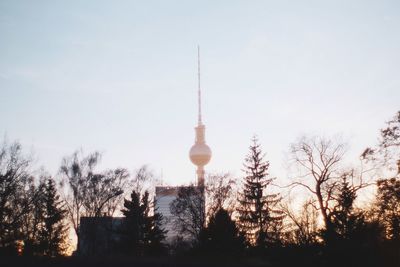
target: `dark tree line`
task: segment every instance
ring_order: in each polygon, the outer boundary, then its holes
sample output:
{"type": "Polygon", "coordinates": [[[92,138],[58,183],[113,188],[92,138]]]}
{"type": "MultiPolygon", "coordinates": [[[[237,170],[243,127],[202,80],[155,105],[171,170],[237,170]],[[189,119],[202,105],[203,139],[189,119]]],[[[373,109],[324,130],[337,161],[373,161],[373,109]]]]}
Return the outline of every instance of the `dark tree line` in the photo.
{"type": "Polygon", "coordinates": [[[226,210],[222,204],[216,204],[228,198],[223,192],[233,189],[228,177],[224,176],[225,183],[221,183],[220,190],[209,190],[209,211],[205,220],[195,211],[202,208],[200,198],[196,198],[195,187],[182,189],[170,209],[177,218],[178,232],[188,234],[189,227],[196,230],[189,233],[193,240],[192,249],[212,256],[237,255],[265,255],[269,251],[276,249],[302,248],[313,257],[339,264],[347,263],[352,264],[362,263],[379,264],[376,260],[380,256],[390,263],[400,263],[400,166],[400,112],[381,132],[381,139],[377,149],[367,149],[361,156],[362,168],[349,168],[344,166],[344,158],[347,146],[337,138],[313,137],[303,137],[291,146],[291,165],[296,169],[293,181],[288,187],[292,189],[304,188],[308,193],[308,198],[299,211],[293,211],[287,199],[283,199],[272,185],[273,178],[268,175],[269,162],[264,159],[264,155],[257,141],[253,140],[249,154],[245,157],[243,183],[241,187],[236,189],[237,201],[226,210]],[[358,197],[375,186],[375,199],[368,208],[357,206],[358,197]],[[379,162],[383,168],[394,171],[392,177],[373,180],[373,174],[379,162]],[[371,168],[364,169],[365,164],[373,164],[371,168]],[[399,164],[394,169],[394,163],[399,164]]]}
{"type": "Polygon", "coordinates": [[[42,175],[37,182],[30,170],[33,161],[22,153],[21,145],[17,142],[10,144],[4,143],[1,149],[0,156],[0,248],[2,253],[10,254],[24,251],[25,254],[37,255],[56,256],[62,254],[66,248],[65,243],[67,232],[67,228],[64,220],[66,212],[64,205],[57,192],[55,181],[47,175],[42,175]]]}
{"type": "MultiPolygon", "coordinates": [[[[321,137],[302,137],[290,146],[289,164],[293,174],[289,185],[277,187],[269,173],[270,165],[256,138],[252,140],[248,153],[244,160],[243,175],[239,180],[227,174],[210,175],[204,187],[190,186],[181,187],[170,208],[174,224],[183,253],[214,258],[267,257],[271,259],[288,252],[295,260],[298,251],[322,262],[327,260],[336,264],[344,264],[343,257],[352,258],[346,263],[372,262],[380,256],[388,262],[398,262],[400,245],[400,111],[381,131],[379,142],[376,147],[366,149],[361,156],[362,168],[344,165],[346,146],[340,139],[321,137]],[[360,197],[368,193],[375,197],[368,207],[359,204],[360,197]],[[300,193],[306,198],[302,204],[290,202],[290,197],[300,193]]],[[[0,249],[2,253],[17,253],[20,249],[24,254],[54,257],[64,253],[67,243],[69,226],[79,238],[81,217],[97,218],[110,217],[121,211],[125,219],[120,230],[121,241],[117,247],[117,252],[136,257],[149,257],[155,255],[165,255],[173,249],[165,241],[167,232],[163,227],[163,217],[155,208],[152,196],[143,184],[154,178],[144,166],[131,179],[128,170],[121,168],[99,171],[97,167],[102,155],[97,152],[86,155],[76,152],[63,159],[59,172],[55,178],[45,174],[37,175],[32,169],[32,159],[22,153],[21,144],[17,143],[4,143],[0,151],[0,249]]],[[[281,261],[290,260],[282,256],[281,261]]]]}

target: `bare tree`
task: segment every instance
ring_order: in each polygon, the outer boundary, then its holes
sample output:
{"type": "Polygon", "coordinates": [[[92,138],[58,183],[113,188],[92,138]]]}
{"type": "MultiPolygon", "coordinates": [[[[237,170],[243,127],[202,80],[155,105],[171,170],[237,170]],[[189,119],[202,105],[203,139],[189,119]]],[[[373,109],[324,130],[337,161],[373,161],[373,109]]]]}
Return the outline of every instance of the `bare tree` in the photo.
{"type": "Polygon", "coordinates": [[[300,211],[298,212],[293,211],[290,207],[290,202],[282,206],[282,209],[289,220],[288,228],[289,228],[287,240],[286,241],[290,243],[294,243],[298,245],[309,245],[317,243],[318,223],[318,217],[317,210],[313,207],[315,207],[313,200],[306,200],[302,206],[300,211]]]}
{"type": "Polygon", "coordinates": [[[174,216],[173,221],[173,226],[180,236],[187,240],[195,242],[199,241],[200,233],[203,229],[205,225],[205,212],[204,189],[203,187],[191,186],[186,187],[180,187],[179,189],[177,198],[171,203],[170,208],[171,214],[174,216]]]}
{"type": "Polygon", "coordinates": [[[398,175],[400,175],[400,111],[398,111],[395,116],[391,120],[387,122],[387,127],[381,130],[381,138],[379,146],[384,155],[385,160],[389,167],[396,170],[398,175]]]}
{"type": "Polygon", "coordinates": [[[206,191],[206,199],[207,217],[209,218],[222,208],[230,212],[234,211],[234,207],[236,200],[236,195],[234,191],[236,183],[229,173],[223,173],[221,174],[212,174],[208,175],[205,189],[206,191]]]}
{"type": "Polygon", "coordinates": [[[148,165],[142,165],[140,168],[135,171],[132,180],[132,184],[133,190],[141,194],[143,194],[145,190],[146,191],[151,191],[149,187],[154,181],[154,176],[153,172],[149,169],[148,165]]]}
{"type": "Polygon", "coordinates": [[[386,127],[380,130],[380,136],[378,145],[375,149],[370,147],[365,149],[361,156],[364,159],[368,162],[372,162],[380,167],[384,167],[390,171],[394,171],[396,175],[400,175],[400,111],[398,111],[394,117],[386,123],[386,127]]]}
{"type": "Polygon", "coordinates": [[[117,210],[119,210],[123,202],[124,198],[124,193],[123,195],[124,188],[128,188],[130,174],[126,169],[122,168],[118,168],[114,170],[109,170],[105,172],[105,175],[109,181],[110,184],[113,184],[112,189],[115,192],[114,197],[110,198],[111,194],[104,199],[108,199],[107,200],[104,205],[103,209],[107,216],[113,216],[117,210]]]}
{"type": "Polygon", "coordinates": [[[307,189],[315,198],[326,229],[331,229],[331,221],[329,217],[331,204],[334,199],[334,193],[337,188],[341,174],[340,166],[342,162],[346,149],[345,144],[341,142],[336,142],[333,140],[321,137],[302,137],[295,143],[291,145],[291,150],[292,160],[297,167],[299,167],[300,174],[295,181],[291,185],[297,186],[298,185],[307,189]]]}
{"type": "Polygon", "coordinates": [[[85,193],[85,196],[83,200],[83,204],[85,212],[85,216],[94,217],[100,217],[104,215],[108,216],[112,216],[115,211],[118,207],[122,200],[123,188],[127,183],[127,179],[130,175],[126,169],[117,169],[115,170],[109,170],[102,173],[96,174],[90,174],[86,185],[83,189],[85,193]]]}
{"type": "Polygon", "coordinates": [[[5,140],[0,149],[0,246],[4,248],[13,245],[13,242],[21,237],[22,231],[21,227],[23,222],[23,215],[27,214],[31,211],[33,200],[34,200],[33,195],[27,193],[28,190],[33,188],[33,179],[29,170],[32,162],[31,158],[24,155],[20,143],[16,142],[8,144],[5,140]]]}
{"type": "Polygon", "coordinates": [[[86,156],[81,152],[76,152],[71,156],[63,159],[60,171],[65,191],[64,198],[69,218],[73,226],[78,239],[78,251],[79,249],[79,229],[81,216],[99,217],[104,215],[108,216],[112,216],[114,212],[118,209],[123,199],[123,189],[127,182],[129,175],[128,171],[124,169],[109,170],[104,172],[95,172],[95,168],[101,157],[100,153],[95,152],[86,156]]]}
{"type": "Polygon", "coordinates": [[[84,204],[86,196],[85,196],[89,181],[89,178],[93,175],[95,166],[97,165],[100,159],[101,153],[95,152],[86,156],[82,152],[76,151],[69,157],[65,157],[62,162],[60,169],[60,173],[62,177],[62,186],[67,185],[66,192],[64,196],[66,207],[68,211],[69,218],[72,224],[79,241],[79,230],[80,218],[85,209],[84,204]]]}

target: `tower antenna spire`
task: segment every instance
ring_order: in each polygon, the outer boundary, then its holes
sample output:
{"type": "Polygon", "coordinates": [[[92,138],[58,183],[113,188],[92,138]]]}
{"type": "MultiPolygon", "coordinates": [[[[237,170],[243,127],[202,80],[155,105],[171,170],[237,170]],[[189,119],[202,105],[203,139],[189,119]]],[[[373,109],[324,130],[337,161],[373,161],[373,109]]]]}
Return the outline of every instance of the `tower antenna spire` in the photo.
{"type": "Polygon", "coordinates": [[[200,74],[200,47],[198,44],[197,49],[198,47],[198,124],[201,125],[202,123],[201,105],[201,91],[200,74]]]}

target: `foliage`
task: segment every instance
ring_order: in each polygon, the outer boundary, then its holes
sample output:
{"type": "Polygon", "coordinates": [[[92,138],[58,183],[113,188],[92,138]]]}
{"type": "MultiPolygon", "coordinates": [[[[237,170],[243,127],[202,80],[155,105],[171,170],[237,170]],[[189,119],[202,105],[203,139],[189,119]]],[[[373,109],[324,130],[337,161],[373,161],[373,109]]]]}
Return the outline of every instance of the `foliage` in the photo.
{"type": "Polygon", "coordinates": [[[39,235],[42,228],[43,227],[44,217],[43,218],[44,213],[43,209],[45,184],[43,180],[41,180],[38,186],[35,186],[34,181],[34,177],[31,177],[27,186],[21,193],[20,198],[24,205],[27,209],[25,213],[21,214],[20,235],[18,239],[22,241],[24,245],[23,248],[23,253],[26,255],[41,254],[40,248],[39,235]]]}
{"type": "MultiPolygon", "coordinates": [[[[361,177],[356,175],[354,170],[343,172],[342,165],[346,145],[335,140],[322,137],[303,137],[291,145],[292,165],[298,167],[294,181],[289,187],[301,186],[310,192],[311,196],[296,213],[288,200],[286,206],[281,204],[280,194],[269,193],[273,180],[269,175],[269,162],[265,160],[260,146],[255,138],[245,159],[243,187],[236,196],[235,181],[227,174],[209,175],[206,187],[189,186],[180,188],[170,208],[181,245],[194,248],[191,252],[196,252],[203,256],[237,259],[237,254],[251,261],[253,249],[244,249],[246,235],[248,243],[264,250],[256,256],[270,265],[296,255],[301,259],[310,258],[320,266],[329,263],[333,265],[354,265],[361,263],[379,266],[392,261],[396,267],[399,261],[400,225],[400,112],[381,130],[378,148],[367,149],[362,156],[383,163],[384,170],[396,171],[395,175],[377,181],[377,191],[374,208],[370,210],[360,209],[355,205],[360,189],[366,186],[361,177]],[[207,205],[208,225],[206,225],[205,203],[207,205]],[[231,217],[238,215],[238,224],[231,217]]],[[[9,144],[5,141],[0,149],[0,251],[2,256],[9,252],[16,252],[17,247],[22,249],[24,255],[54,257],[64,252],[68,229],[64,219],[68,216],[78,234],[81,216],[90,216],[96,224],[98,217],[113,216],[124,198],[123,189],[129,186],[135,187],[129,200],[125,199],[123,213],[125,217],[110,228],[113,237],[93,239],[113,245],[121,241],[119,249],[128,254],[150,257],[163,253],[166,249],[162,215],[155,210],[146,187],[148,181],[154,178],[145,165],[137,171],[131,185],[127,169],[117,169],[102,171],[95,170],[101,157],[98,152],[87,155],[77,152],[63,160],[60,170],[63,186],[62,201],[54,179],[47,175],[38,176],[32,169],[32,159],[23,153],[21,145],[17,142],[9,144]],[[114,229],[122,230],[115,235],[114,229]]],[[[113,222],[113,218],[108,217],[104,222],[113,222]]],[[[298,265],[297,258],[293,257],[292,262],[298,265]]]]}
{"type": "Polygon", "coordinates": [[[378,147],[374,148],[369,147],[365,149],[361,156],[361,157],[367,161],[372,162],[391,171],[395,171],[395,174],[400,174],[400,111],[398,111],[393,118],[386,123],[386,127],[380,130],[380,135],[378,147]]]}
{"type": "Polygon", "coordinates": [[[385,127],[380,130],[380,138],[377,148],[368,148],[361,154],[362,158],[375,164],[381,167],[383,167],[384,173],[377,182],[377,192],[375,209],[372,216],[378,217],[376,218],[384,227],[386,234],[386,238],[393,240],[400,240],[400,184],[399,180],[400,178],[400,111],[398,111],[392,119],[387,122],[385,127]],[[395,175],[388,175],[385,171],[389,171],[395,175]],[[385,176],[390,178],[381,178],[385,176]]]}
{"type": "Polygon", "coordinates": [[[42,176],[35,184],[35,177],[30,169],[32,160],[23,154],[21,145],[18,142],[8,145],[5,141],[0,151],[0,246],[3,250],[16,251],[15,245],[18,245],[25,255],[42,255],[55,256],[61,254],[65,246],[66,228],[64,224],[64,216],[65,212],[62,206],[62,202],[59,198],[54,180],[47,176],[42,176]]]}
{"type": "Polygon", "coordinates": [[[202,231],[200,241],[202,251],[209,255],[213,255],[214,257],[239,256],[242,254],[244,247],[244,236],[240,234],[235,222],[231,218],[228,212],[222,208],[221,208],[213,214],[209,222],[207,227],[202,231]]]}
{"type": "Polygon", "coordinates": [[[360,237],[359,233],[363,232],[366,226],[366,220],[363,212],[356,211],[354,207],[354,203],[357,197],[357,189],[349,181],[352,177],[352,172],[342,174],[342,180],[338,188],[339,189],[335,194],[335,204],[330,213],[329,216],[331,223],[331,228],[325,229],[322,232],[324,240],[329,244],[343,245],[343,242],[347,242],[352,241],[354,244],[360,237]]]}
{"type": "Polygon", "coordinates": [[[57,192],[55,181],[49,177],[43,183],[41,195],[42,195],[40,204],[41,208],[42,225],[38,237],[41,254],[54,257],[63,254],[66,248],[67,228],[64,221],[66,215],[66,211],[64,208],[63,202],[57,192]]]}
{"type": "Polygon", "coordinates": [[[124,209],[121,210],[125,217],[124,225],[122,230],[124,235],[122,248],[124,252],[137,255],[153,255],[162,253],[165,249],[163,242],[165,239],[166,232],[162,227],[163,216],[155,210],[152,216],[150,212],[151,205],[149,199],[149,194],[146,190],[141,198],[139,193],[133,190],[131,194],[131,200],[124,199],[124,209]]]}
{"type": "Polygon", "coordinates": [[[378,189],[377,198],[377,210],[379,218],[386,230],[386,234],[387,238],[391,240],[400,241],[400,178],[391,178],[389,179],[382,179],[377,182],[378,189]]]}
{"type": "Polygon", "coordinates": [[[396,115],[389,121],[387,123],[387,127],[381,130],[381,134],[380,147],[384,154],[385,159],[387,164],[389,168],[396,169],[398,174],[400,174],[400,111],[398,111],[396,115]]]}
{"type": "Polygon", "coordinates": [[[255,244],[259,247],[263,247],[280,242],[280,238],[283,216],[283,212],[277,208],[281,198],[278,194],[266,194],[266,189],[272,183],[273,179],[268,177],[269,161],[264,161],[262,152],[256,138],[253,138],[253,143],[250,147],[250,151],[245,159],[244,170],[245,174],[244,181],[243,190],[239,195],[237,213],[238,211],[238,224],[240,229],[246,235],[247,239],[251,244],[255,244]]]}
{"type": "Polygon", "coordinates": [[[35,198],[33,196],[33,179],[30,173],[29,169],[31,166],[32,160],[23,154],[21,145],[17,141],[9,145],[5,140],[0,149],[0,246],[3,250],[7,248],[14,250],[15,241],[24,238],[25,235],[22,228],[26,215],[31,213],[32,208],[32,204],[35,198]]]}

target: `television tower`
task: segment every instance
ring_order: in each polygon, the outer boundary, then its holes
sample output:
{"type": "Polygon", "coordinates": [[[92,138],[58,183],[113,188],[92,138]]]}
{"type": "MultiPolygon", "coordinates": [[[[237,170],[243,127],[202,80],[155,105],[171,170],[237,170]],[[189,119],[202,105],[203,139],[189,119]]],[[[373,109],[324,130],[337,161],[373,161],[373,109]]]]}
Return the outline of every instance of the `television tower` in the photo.
{"type": "Polygon", "coordinates": [[[200,49],[198,45],[198,124],[195,128],[195,144],[191,148],[189,154],[190,159],[193,164],[197,166],[197,186],[204,186],[205,176],[204,166],[210,161],[212,154],[211,150],[205,141],[205,126],[202,122],[201,105],[201,98],[200,75],[200,49]]]}

